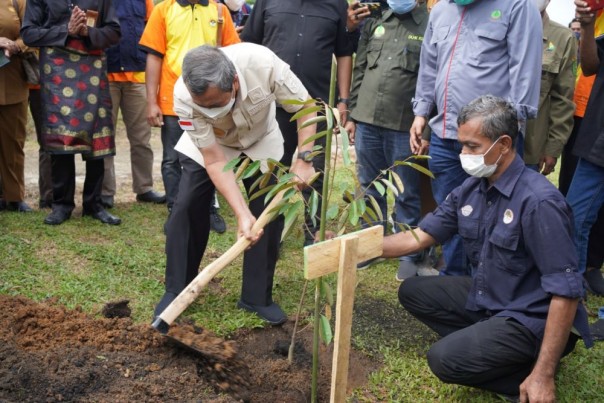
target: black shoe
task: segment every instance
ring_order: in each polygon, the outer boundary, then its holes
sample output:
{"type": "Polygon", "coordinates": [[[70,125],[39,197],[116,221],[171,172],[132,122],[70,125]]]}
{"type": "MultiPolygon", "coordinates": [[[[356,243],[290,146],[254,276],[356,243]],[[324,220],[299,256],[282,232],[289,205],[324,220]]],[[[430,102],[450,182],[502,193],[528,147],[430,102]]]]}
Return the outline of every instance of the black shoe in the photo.
{"type": "Polygon", "coordinates": [[[6,205],[6,209],[7,211],[20,212],[32,212],[33,210],[29,205],[22,201],[18,201],[20,202],[7,202],[6,205]]]}
{"type": "Polygon", "coordinates": [[[6,208],[6,202],[2,199],[0,199],[0,211],[5,210],[6,208]]]}
{"type": "Polygon", "coordinates": [[[138,194],[135,199],[140,202],[154,203],[158,204],[162,204],[166,203],[166,196],[153,190],[148,191],[142,194],[138,194]]]}
{"type": "Polygon", "coordinates": [[[156,306],[154,311],[154,315],[153,322],[172,302],[177,296],[177,294],[172,293],[168,292],[164,292],[166,293],[162,296],[162,298],[156,306]]]}
{"type": "Polygon", "coordinates": [[[238,308],[254,313],[262,319],[272,325],[281,325],[287,321],[287,317],[280,307],[274,302],[268,306],[263,306],[255,305],[247,303],[240,299],[237,304],[238,308]]]}
{"type": "Polygon", "coordinates": [[[372,265],[379,263],[385,260],[385,259],[380,257],[376,257],[376,258],[369,259],[365,261],[359,262],[357,265],[357,270],[364,270],[368,268],[372,265]]]}
{"type": "Polygon", "coordinates": [[[52,200],[39,200],[39,209],[53,208],[52,207],[52,200]]]}
{"type": "Polygon", "coordinates": [[[53,209],[49,215],[44,219],[44,223],[50,225],[60,225],[71,217],[71,213],[70,211],[66,211],[59,209],[53,209]]]}
{"type": "Polygon", "coordinates": [[[402,282],[407,279],[416,276],[418,272],[419,267],[415,262],[406,260],[400,260],[398,269],[395,277],[397,281],[402,282]]]}
{"type": "Polygon", "coordinates": [[[105,208],[110,209],[114,207],[114,196],[108,195],[102,195],[100,198],[100,204],[105,208]]]}
{"type": "Polygon", "coordinates": [[[604,296],[604,278],[602,275],[601,270],[596,268],[589,270],[584,273],[584,277],[587,283],[589,291],[596,295],[600,296],[604,296]]]}
{"type": "Polygon", "coordinates": [[[103,209],[101,209],[95,212],[92,212],[84,210],[82,214],[84,216],[89,216],[100,221],[105,224],[114,225],[118,225],[121,223],[121,219],[109,213],[103,209]]]}
{"type": "Polygon", "coordinates": [[[216,232],[220,234],[224,233],[226,230],[226,224],[223,218],[218,212],[215,208],[210,213],[210,228],[216,232]]]}

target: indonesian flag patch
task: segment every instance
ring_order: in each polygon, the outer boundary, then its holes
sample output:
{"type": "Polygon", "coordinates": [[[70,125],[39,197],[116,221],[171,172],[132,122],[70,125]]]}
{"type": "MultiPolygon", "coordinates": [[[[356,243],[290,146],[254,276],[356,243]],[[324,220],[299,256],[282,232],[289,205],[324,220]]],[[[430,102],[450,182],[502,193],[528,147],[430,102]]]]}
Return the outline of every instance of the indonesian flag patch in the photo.
{"type": "Polygon", "coordinates": [[[185,131],[190,131],[195,130],[195,126],[193,120],[185,119],[179,119],[178,123],[179,123],[181,129],[185,131]]]}

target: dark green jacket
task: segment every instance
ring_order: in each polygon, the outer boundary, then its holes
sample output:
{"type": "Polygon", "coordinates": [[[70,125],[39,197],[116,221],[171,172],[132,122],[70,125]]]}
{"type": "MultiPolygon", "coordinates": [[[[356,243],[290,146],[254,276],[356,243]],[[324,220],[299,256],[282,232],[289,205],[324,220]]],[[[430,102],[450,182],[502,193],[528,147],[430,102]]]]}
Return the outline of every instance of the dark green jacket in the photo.
{"type": "Polygon", "coordinates": [[[362,30],[356,57],[349,106],[354,121],[366,123],[393,130],[408,131],[414,119],[411,101],[415,93],[419,64],[420,51],[428,20],[428,15],[425,4],[421,3],[411,12],[399,17],[390,10],[384,13],[381,19],[368,19],[362,30]]]}
{"type": "Polygon", "coordinates": [[[573,99],[575,82],[577,49],[576,40],[568,28],[550,20],[546,13],[543,18],[543,44],[541,84],[538,114],[536,119],[528,121],[525,139],[524,161],[528,164],[537,164],[542,156],[559,157],[571,133],[574,122],[573,117],[575,109],[573,99]]]}

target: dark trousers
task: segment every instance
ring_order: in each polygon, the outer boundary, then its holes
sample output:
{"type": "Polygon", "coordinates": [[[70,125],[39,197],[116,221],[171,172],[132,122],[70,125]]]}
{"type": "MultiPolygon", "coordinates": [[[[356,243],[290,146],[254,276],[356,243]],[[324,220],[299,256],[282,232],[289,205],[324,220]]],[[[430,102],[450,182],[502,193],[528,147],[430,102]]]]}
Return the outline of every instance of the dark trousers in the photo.
{"type": "MultiPolygon", "coordinates": [[[[166,253],[167,257],[166,270],[166,292],[178,294],[196,277],[207,244],[210,230],[209,213],[215,188],[206,170],[191,159],[179,153],[182,172],[177,197],[166,227],[166,253]]],[[[258,242],[244,253],[242,290],[241,299],[250,304],[265,306],[272,304],[272,294],[273,278],[278,255],[278,248],[283,227],[283,218],[278,218],[267,225],[264,229],[264,234],[258,242]]],[[[250,211],[257,217],[261,214],[265,206],[263,197],[259,197],[249,203],[250,211]]],[[[247,190],[257,178],[256,175],[243,181],[247,190]]]]}
{"type": "MultiPolygon", "coordinates": [[[[297,121],[290,122],[292,115],[283,109],[278,107],[276,110],[276,119],[284,139],[284,154],[280,161],[283,165],[291,166],[295,151],[298,145],[297,121]]],[[[302,193],[307,204],[312,193],[312,189],[318,190],[320,196],[322,194],[323,178],[323,174],[325,167],[325,149],[324,152],[314,157],[313,162],[313,166],[316,172],[322,173],[313,184],[311,188],[305,188],[302,193]]],[[[320,220],[321,203],[322,197],[318,197],[319,202],[315,219],[316,226],[314,225],[311,217],[305,213],[305,245],[312,244],[315,232],[319,230],[320,220]]],[[[315,140],[315,145],[319,145],[325,148],[325,136],[315,140]]],[[[326,125],[320,122],[317,126],[317,133],[326,129],[326,125]]]]}
{"type": "MultiPolygon", "coordinates": [[[[75,205],[74,201],[76,184],[75,183],[76,176],[75,167],[75,154],[51,154],[52,172],[53,198],[52,208],[70,212],[74,209],[75,205]]],[[[88,212],[95,212],[101,209],[100,199],[104,173],[104,160],[100,158],[85,160],[86,168],[86,173],[83,191],[83,209],[88,212]]]]}
{"type": "Polygon", "coordinates": [[[40,89],[30,89],[29,96],[29,108],[33,120],[36,133],[36,136],[39,147],[39,184],[39,200],[51,203],[53,196],[51,170],[51,158],[49,153],[43,149],[42,132],[42,125],[44,117],[41,102],[40,89]]]}
{"type": "MultiPolygon", "coordinates": [[[[406,310],[443,337],[431,347],[427,355],[429,365],[433,373],[444,382],[469,386],[510,395],[518,395],[520,385],[530,373],[539,353],[540,341],[528,328],[511,318],[491,316],[485,311],[474,312],[464,309],[472,282],[471,277],[445,276],[415,277],[404,281],[399,288],[399,300],[406,310]]],[[[571,333],[564,356],[572,351],[577,340],[575,335],[571,333]]]]}
{"type": "MultiPolygon", "coordinates": [[[[559,189],[562,194],[566,196],[570,187],[578,162],[579,158],[572,153],[577,136],[582,124],[583,118],[575,116],[573,129],[561,155],[561,163],[559,177],[559,189]]],[[[589,233],[587,253],[586,267],[600,269],[604,263],[604,248],[601,246],[604,245],[604,207],[599,210],[598,216],[589,233]]]]}

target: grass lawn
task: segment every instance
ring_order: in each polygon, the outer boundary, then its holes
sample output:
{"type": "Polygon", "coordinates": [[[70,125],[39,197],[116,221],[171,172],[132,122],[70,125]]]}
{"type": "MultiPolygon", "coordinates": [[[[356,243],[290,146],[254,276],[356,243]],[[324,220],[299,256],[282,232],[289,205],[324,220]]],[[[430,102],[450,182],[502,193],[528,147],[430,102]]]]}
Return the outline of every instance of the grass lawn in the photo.
{"type": "MultiPolygon", "coordinates": [[[[15,214],[0,212],[0,293],[25,296],[37,300],[51,298],[69,307],[80,306],[86,312],[97,315],[106,302],[125,298],[130,300],[133,318],[138,322],[150,322],[153,307],[163,293],[164,255],[163,225],[167,215],[165,206],[124,202],[118,204],[112,211],[124,220],[121,226],[105,226],[89,218],[82,218],[77,214],[63,225],[56,227],[44,225],[42,221],[46,213],[38,211],[30,214],[15,214]]],[[[358,311],[370,305],[381,313],[367,323],[354,323],[353,338],[355,347],[382,360],[384,365],[372,374],[366,387],[353,392],[357,401],[398,401],[402,402],[431,401],[486,402],[501,401],[496,395],[464,387],[442,384],[431,374],[425,360],[425,351],[436,338],[427,330],[417,333],[417,323],[407,329],[405,324],[412,320],[398,304],[396,295],[398,284],[394,278],[397,262],[392,260],[358,273],[356,300],[358,311]]],[[[240,289],[240,259],[219,275],[220,287],[208,287],[184,315],[220,335],[228,335],[238,329],[263,326],[261,320],[235,308],[240,289]]],[[[557,379],[559,402],[596,402],[604,400],[604,344],[600,343],[590,350],[586,350],[581,342],[572,355],[563,360],[557,379]]],[[[294,315],[303,285],[302,227],[300,223],[284,242],[275,280],[275,298],[290,316],[294,315]]],[[[202,267],[234,244],[236,223],[224,207],[229,229],[224,235],[212,234],[202,267]]],[[[593,312],[604,303],[604,299],[590,296],[587,304],[593,312]]],[[[312,291],[308,291],[304,309],[305,314],[312,311],[312,291]]],[[[338,182],[350,177],[348,171],[338,174],[338,182]]]]}

